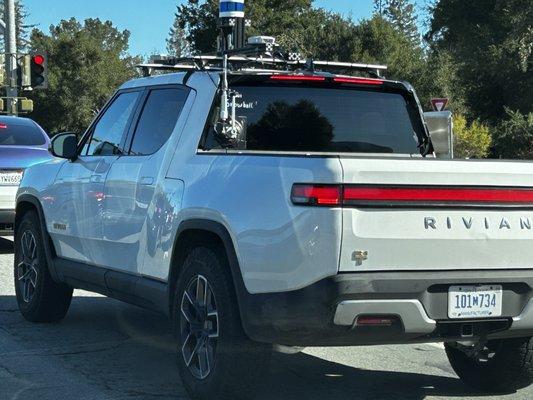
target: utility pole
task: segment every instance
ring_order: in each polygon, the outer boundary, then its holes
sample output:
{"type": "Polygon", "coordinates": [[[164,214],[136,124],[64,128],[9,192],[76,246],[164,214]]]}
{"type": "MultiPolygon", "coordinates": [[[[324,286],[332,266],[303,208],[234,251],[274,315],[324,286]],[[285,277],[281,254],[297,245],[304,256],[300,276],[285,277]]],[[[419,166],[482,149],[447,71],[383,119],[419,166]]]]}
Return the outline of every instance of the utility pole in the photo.
{"type": "Polygon", "coordinates": [[[18,94],[17,81],[17,77],[18,73],[17,68],[17,43],[16,28],[15,5],[15,0],[4,0],[5,20],[6,25],[5,32],[6,66],[7,84],[6,90],[7,94],[7,109],[9,115],[17,115],[18,108],[17,103],[18,94]]]}

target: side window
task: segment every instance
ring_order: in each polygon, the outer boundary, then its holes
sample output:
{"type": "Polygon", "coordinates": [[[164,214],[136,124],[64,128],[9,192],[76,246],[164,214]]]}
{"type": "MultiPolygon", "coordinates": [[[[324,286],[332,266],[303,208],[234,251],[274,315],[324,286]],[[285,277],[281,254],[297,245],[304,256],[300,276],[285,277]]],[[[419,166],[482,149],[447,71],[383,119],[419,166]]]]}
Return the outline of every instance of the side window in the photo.
{"type": "Polygon", "coordinates": [[[174,129],[186,101],[189,91],[184,89],[174,88],[167,88],[163,89],[155,89],[150,92],[145,104],[134,134],[131,149],[131,155],[150,155],[158,151],[167,141],[170,137],[174,129]]]}
{"type": "Polygon", "coordinates": [[[104,156],[119,155],[123,153],[120,147],[121,142],[127,128],[128,122],[134,111],[137,100],[142,92],[129,92],[121,94],[116,98],[97,123],[93,130],[90,140],[85,146],[87,156],[104,156]]]}

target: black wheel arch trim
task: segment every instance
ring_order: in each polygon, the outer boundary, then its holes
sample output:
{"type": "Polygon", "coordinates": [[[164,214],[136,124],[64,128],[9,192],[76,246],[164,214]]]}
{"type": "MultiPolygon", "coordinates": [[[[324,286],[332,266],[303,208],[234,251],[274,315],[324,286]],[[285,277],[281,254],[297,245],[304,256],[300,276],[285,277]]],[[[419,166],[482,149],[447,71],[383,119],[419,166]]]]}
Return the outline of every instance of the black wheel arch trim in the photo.
{"type": "MultiPolygon", "coordinates": [[[[174,260],[174,252],[178,245],[180,236],[187,231],[195,230],[208,232],[218,236],[222,243],[227,257],[236,294],[239,311],[244,330],[248,334],[247,323],[247,314],[245,305],[247,298],[251,295],[246,288],[243,278],[234,243],[226,227],[219,222],[206,219],[190,219],[182,222],[179,226],[176,235],[173,250],[172,260],[174,260]]],[[[173,279],[172,272],[174,265],[169,273],[169,283],[168,287],[171,291],[172,284],[171,279],[173,279]]],[[[169,292],[169,298],[173,294],[169,292]]]]}
{"type": "Polygon", "coordinates": [[[21,217],[19,211],[20,205],[23,203],[30,203],[35,209],[37,211],[40,223],[41,237],[43,241],[43,246],[50,274],[53,280],[59,283],[61,280],[55,267],[53,255],[53,243],[46,227],[44,212],[41,204],[38,198],[30,194],[22,194],[17,199],[14,230],[14,236],[16,239],[17,232],[21,217]]]}

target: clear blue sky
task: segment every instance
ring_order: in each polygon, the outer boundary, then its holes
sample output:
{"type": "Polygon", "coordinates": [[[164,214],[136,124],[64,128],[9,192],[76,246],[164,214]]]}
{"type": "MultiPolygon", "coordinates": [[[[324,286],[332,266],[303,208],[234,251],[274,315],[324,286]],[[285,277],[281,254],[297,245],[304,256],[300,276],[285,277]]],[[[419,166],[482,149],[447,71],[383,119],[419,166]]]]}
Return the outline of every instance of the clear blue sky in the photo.
{"type": "MultiPolygon", "coordinates": [[[[131,32],[130,49],[131,54],[149,55],[153,53],[164,53],[166,46],[165,41],[173,21],[176,5],[182,3],[182,0],[32,0],[23,0],[30,14],[28,23],[37,24],[40,29],[47,32],[50,24],[57,24],[60,20],[74,17],[81,20],[88,18],[99,18],[103,20],[111,20],[120,30],[127,29],[131,32]]],[[[315,5],[350,16],[356,20],[371,16],[373,0],[315,0],[315,5]]]]}

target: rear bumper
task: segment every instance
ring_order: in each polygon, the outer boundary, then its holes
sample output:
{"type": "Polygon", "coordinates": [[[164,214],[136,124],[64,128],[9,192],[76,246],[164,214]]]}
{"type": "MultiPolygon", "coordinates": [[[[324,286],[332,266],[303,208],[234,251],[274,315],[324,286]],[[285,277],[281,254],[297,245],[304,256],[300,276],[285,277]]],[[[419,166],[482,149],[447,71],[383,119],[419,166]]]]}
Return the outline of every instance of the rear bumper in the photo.
{"type": "Polygon", "coordinates": [[[301,290],[289,292],[240,296],[240,302],[244,328],[252,339],[264,342],[295,346],[353,345],[386,344],[464,340],[466,331],[469,339],[484,336],[495,338],[533,336],[533,270],[508,270],[502,271],[400,272],[344,274],[323,280],[301,290]],[[449,286],[459,284],[501,284],[503,288],[503,301],[502,318],[465,321],[450,320],[447,315],[447,295],[449,286]],[[359,315],[395,315],[398,322],[386,327],[357,327],[353,324],[359,315]]]}

